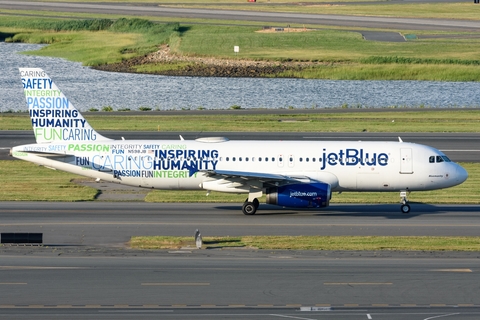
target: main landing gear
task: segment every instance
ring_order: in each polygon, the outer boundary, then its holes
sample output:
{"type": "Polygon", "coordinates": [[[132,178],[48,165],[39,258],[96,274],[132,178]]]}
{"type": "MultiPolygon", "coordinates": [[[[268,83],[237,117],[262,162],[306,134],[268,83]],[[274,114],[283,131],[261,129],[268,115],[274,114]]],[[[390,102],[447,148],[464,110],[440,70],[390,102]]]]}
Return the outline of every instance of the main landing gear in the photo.
{"type": "Polygon", "coordinates": [[[404,214],[408,214],[410,211],[410,206],[408,203],[407,195],[407,191],[402,191],[401,193],[400,191],[401,202],[402,204],[400,208],[402,213],[404,214]]]}
{"type": "Polygon", "coordinates": [[[256,212],[259,206],[259,202],[257,198],[254,198],[252,202],[249,202],[247,198],[242,207],[242,210],[245,215],[254,215],[256,212]]]}

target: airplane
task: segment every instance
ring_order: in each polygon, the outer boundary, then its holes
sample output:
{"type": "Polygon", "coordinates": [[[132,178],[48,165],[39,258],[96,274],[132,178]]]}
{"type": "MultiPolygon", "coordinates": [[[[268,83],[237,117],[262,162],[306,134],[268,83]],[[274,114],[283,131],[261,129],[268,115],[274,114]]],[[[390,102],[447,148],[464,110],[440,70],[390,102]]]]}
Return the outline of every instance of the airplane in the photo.
{"type": "Polygon", "coordinates": [[[93,129],[80,113],[43,70],[39,68],[19,68],[36,142],[37,143],[13,147],[10,153],[13,157],[43,166],[97,179],[127,185],[153,189],[200,190],[248,194],[241,211],[246,215],[254,215],[259,207],[259,197],[265,194],[267,204],[296,208],[323,208],[329,206],[332,192],[367,191],[400,192],[401,212],[407,214],[411,210],[407,196],[412,191],[436,190],[462,184],[468,177],[467,171],[458,164],[451,161],[444,153],[430,146],[405,142],[401,140],[389,142],[339,141],[234,141],[221,137],[206,137],[185,141],[181,135],[178,140],[114,140],[103,136],[93,129]]]}

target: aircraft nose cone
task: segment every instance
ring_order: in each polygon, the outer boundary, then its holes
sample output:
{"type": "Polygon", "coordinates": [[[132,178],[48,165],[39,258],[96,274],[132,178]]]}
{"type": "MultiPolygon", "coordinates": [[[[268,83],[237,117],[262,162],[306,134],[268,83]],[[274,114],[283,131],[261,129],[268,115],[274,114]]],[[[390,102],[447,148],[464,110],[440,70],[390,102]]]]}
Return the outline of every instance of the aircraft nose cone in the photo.
{"type": "Polygon", "coordinates": [[[459,184],[464,182],[468,177],[468,173],[464,168],[459,165],[457,165],[456,174],[456,180],[457,180],[459,184]]]}

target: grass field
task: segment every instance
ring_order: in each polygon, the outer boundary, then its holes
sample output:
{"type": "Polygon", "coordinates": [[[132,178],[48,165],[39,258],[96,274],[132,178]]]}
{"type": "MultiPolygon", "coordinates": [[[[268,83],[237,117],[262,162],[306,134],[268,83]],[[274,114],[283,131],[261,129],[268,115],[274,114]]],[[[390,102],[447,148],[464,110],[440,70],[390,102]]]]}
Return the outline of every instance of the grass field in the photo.
{"type": "MultiPolygon", "coordinates": [[[[425,132],[480,132],[480,110],[459,109],[453,110],[430,109],[423,111],[406,109],[401,111],[370,112],[366,111],[362,112],[329,113],[323,112],[308,114],[278,114],[249,115],[237,110],[231,110],[231,114],[217,115],[211,114],[207,111],[199,115],[168,115],[168,112],[145,112],[145,115],[129,115],[127,111],[122,115],[97,115],[92,112],[83,114],[95,130],[155,131],[206,132],[218,131],[283,132],[425,132]]],[[[30,119],[27,113],[0,113],[0,125],[3,130],[32,130],[30,119]]],[[[346,110],[350,106],[345,106],[346,110]]]]}
{"type": "MultiPolygon", "coordinates": [[[[203,238],[203,249],[215,248],[228,248],[235,247],[270,250],[327,250],[332,251],[336,250],[359,251],[474,251],[480,251],[480,237],[418,237],[414,236],[408,237],[369,236],[365,237],[353,236],[245,236],[243,237],[207,237],[203,238]]],[[[154,236],[152,237],[132,237],[129,243],[129,247],[140,249],[179,249],[183,247],[196,248],[193,237],[176,237],[154,236]]]]}
{"type": "MultiPolygon", "coordinates": [[[[96,189],[80,186],[72,182],[75,179],[88,179],[79,176],[50,169],[19,160],[12,161],[3,159],[0,163],[0,201],[92,201],[98,193],[96,189]]],[[[468,180],[460,185],[449,189],[421,192],[412,192],[409,197],[410,203],[455,204],[461,203],[474,204],[480,204],[480,163],[464,163],[460,165],[465,167],[469,174],[468,180]]],[[[147,195],[145,201],[150,202],[194,202],[243,203],[245,199],[245,195],[218,193],[213,191],[207,198],[206,191],[188,191],[154,190],[147,195]]],[[[341,194],[332,193],[332,203],[400,203],[399,192],[346,192],[341,194]]],[[[264,203],[264,197],[259,201],[264,203]]]]}
{"type": "MultiPolygon", "coordinates": [[[[172,51],[180,55],[238,59],[277,61],[280,65],[286,61],[310,62],[310,66],[305,66],[299,71],[289,71],[275,76],[284,77],[359,80],[426,80],[449,81],[480,81],[480,63],[477,56],[480,51],[480,38],[461,38],[419,39],[400,43],[392,42],[369,41],[363,40],[360,33],[337,30],[323,30],[295,33],[258,33],[259,27],[187,24],[166,26],[153,24],[139,19],[120,19],[124,23],[112,22],[111,26],[93,32],[91,26],[76,21],[48,18],[3,16],[0,22],[0,33],[14,35],[5,37],[7,41],[16,41],[36,43],[49,43],[47,47],[29,54],[61,57],[92,66],[123,61],[135,56],[140,56],[157,50],[158,44],[169,43],[172,51]],[[241,47],[240,54],[236,57],[232,49],[235,45],[241,47]],[[119,23],[123,27],[115,28],[119,23]]],[[[153,68],[159,72],[163,70],[176,70],[185,66],[184,62],[179,64],[166,64],[153,68]]],[[[153,70],[147,64],[136,70],[153,70]]]]}

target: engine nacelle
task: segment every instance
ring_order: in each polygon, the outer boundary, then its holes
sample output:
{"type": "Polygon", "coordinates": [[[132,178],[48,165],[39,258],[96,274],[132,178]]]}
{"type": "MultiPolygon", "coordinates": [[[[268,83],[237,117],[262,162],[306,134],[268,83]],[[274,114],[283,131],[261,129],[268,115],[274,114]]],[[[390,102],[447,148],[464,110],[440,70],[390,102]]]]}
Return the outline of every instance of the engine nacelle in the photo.
{"type": "Polygon", "coordinates": [[[312,183],[310,184],[294,184],[276,187],[267,188],[266,193],[266,203],[276,205],[288,207],[307,208],[309,207],[314,208],[327,207],[331,198],[331,185],[324,183],[312,183]]]}

